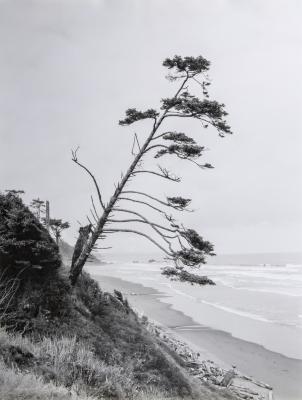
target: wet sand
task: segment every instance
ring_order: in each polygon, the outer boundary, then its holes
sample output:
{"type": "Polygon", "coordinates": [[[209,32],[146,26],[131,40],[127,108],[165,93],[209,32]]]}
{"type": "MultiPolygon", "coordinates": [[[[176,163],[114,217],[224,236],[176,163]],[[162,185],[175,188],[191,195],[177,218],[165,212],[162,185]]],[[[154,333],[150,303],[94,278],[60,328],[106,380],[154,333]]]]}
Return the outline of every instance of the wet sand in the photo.
{"type": "Polygon", "coordinates": [[[241,373],[251,376],[270,385],[274,388],[274,400],[302,400],[302,361],[286,357],[278,353],[270,351],[259,345],[236,338],[226,332],[200,325],[183,313],[172,308],[170,304],[159,301],[165,297],[167,301],[168,296],[152,288],[113,277],[98,274],[93,277],[98,280],[102,289],[111,292],[115,289],[120,290],[128,299],[131,305],[140,313],[146,315],[150,319],[169,329],[176,336],[187,343],[195,350],[200,352],[202,357],[206,359],[211,359],[225,368],[235,365],[241,373]]]}

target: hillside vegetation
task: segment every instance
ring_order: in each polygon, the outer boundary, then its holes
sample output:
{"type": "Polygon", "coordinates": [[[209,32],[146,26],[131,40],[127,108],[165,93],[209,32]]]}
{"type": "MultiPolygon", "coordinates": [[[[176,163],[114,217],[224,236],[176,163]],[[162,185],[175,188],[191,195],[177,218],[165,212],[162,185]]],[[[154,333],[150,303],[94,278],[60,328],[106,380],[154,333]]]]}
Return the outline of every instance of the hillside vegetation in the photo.
{"type": "Polygon", "coordinates": [[[74,289],[70,286],[67,269],[61,262],[58,248],[48,233],[44,228],[16,195],[0,195],[0,323],[0,398],[4,400],[89,399],[174,399],[182,398],[209,399],[232,399],[231,395],[195,381],[189,374],[182,358],[171,350],[157,336],[150,333],[119,292],[114,295],[103,292],[95,281],[83,272],[74,289]]]}

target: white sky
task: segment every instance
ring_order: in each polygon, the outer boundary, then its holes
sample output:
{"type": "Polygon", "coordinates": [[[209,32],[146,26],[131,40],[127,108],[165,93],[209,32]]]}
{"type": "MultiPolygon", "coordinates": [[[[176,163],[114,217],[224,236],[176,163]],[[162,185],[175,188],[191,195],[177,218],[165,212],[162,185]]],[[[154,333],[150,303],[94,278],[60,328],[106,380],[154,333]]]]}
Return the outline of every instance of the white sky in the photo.
{"type": "MultiPolygon", "coordinates": [[[[201,171],[188,164],[170,158],[167,165],[184,178],[181,184],[172,184],[150,178],[131,183],[133,188],[143,188],[158,195],[182,195],[193,199],[194,214],[179,215],[180,220],[196,229],[215,244],[217,253],[300,251],[302,242],[301,138],[302,88],[302,34],[301,30],[302,4],[301,0],[90,0],[0,0],[0,190],[15,188],[25,189],[27,202],[36,197],[50,200],[52,216],[70,221],[73,228],[64,236],[72,243],[78,228],[77,220],[84,222],[93,188],[87,176],[70,161],[70,149],[79,145],[81,159],[96,173],[107,201],[114,188],[113,184],[129,163],[133,131],[143,138],[150,126],[144,122],[126,129],[117,125],[127,108],[159,107],[159,100],[170,95],[176,88],[164,78],[166,72],[161,65],[163,59],[175,55],[202,55],[212,62],[210,73],[213,83],[210,89],[211,98],[225,103],[234,135],[224,139],[218,138],[214,130],[203,131],[198,123],[174,123],[173,128],[185,131],[209,149],[203,160],[216,166],[214,170],[201,171]]],[[[142,239],[121,236],[107,244],[115,243],[115,250],[151,250],[142,239]]]]}

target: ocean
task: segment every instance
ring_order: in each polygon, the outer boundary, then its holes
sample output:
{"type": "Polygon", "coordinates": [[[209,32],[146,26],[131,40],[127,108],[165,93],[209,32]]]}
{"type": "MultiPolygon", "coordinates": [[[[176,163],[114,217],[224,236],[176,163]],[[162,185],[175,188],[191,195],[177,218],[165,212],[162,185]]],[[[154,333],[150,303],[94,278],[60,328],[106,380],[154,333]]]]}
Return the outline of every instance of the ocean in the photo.
{"type": "Polygon", "coordinates": [[[167,264],[155,258],[150,263],[150,256],[135,255],[114,255],[104,261],[108,263],[100,266],[90,265],[88,270],[93,274],[106,275],[130,281],[147,287],[151,287],[163,293],[161,301],[170,304],[172,308],[185,314],[201,325],[226,332],[237,338],[261,345],[267,349],[281,354],[287,357],[302,360],[302,265],[206,265],[192,272],[202,275],[206,275],[215,281],[216,286],[193,286],[186,283],[171,281],[161,275],[161,268],[167,264]]]}

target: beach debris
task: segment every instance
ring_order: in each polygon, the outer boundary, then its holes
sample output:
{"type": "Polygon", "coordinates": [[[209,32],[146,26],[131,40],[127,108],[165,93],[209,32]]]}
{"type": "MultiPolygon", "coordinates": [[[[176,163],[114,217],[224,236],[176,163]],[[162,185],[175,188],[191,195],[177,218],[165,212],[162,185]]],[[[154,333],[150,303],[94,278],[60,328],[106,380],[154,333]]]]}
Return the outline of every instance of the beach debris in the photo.
{"type": "Polygon", "coordinates": [[[221,381],[221,386],[225,387],[229,387],[231,384],[233,380],[236,375],[234,368],[229,370],[228,370],[224,377],[223,378],[222,383],[221,381]]]}
{"type": "Polygon", "coordinates": [[[207,383],[207,384],[214,385],[218,388],[225,388],[241,400],[273,400],[273,392],[271,386],[246,375],[243,375],[237,371],[237,366],[233,364],[231,369],[227,370],[218,365],[213,361],[209,359],[203,360],[200,359],[200,353],[194,351],[185,343],[175,337],[173,333],[162,327],[149,321],[145,321],[145,325],[149,331],[162,340],[184,360],[186,367],[195,378],[207,383]]]}
{"type": "Polygon", "coordinates": [[[259,397],[259,393],[249,388],[242,386],[232,385],[231,390],[234,393],[241,398],[248,400],[254,400],[256,395],[258,399],[259,397]]]}
{"type": "Polygon", "coordinates": [[[274,389],[269,385],[260,381],[254,379],[245,375],[240,375],[241,378],[252,382],[258,386],[272,391],[274,389]]]}

